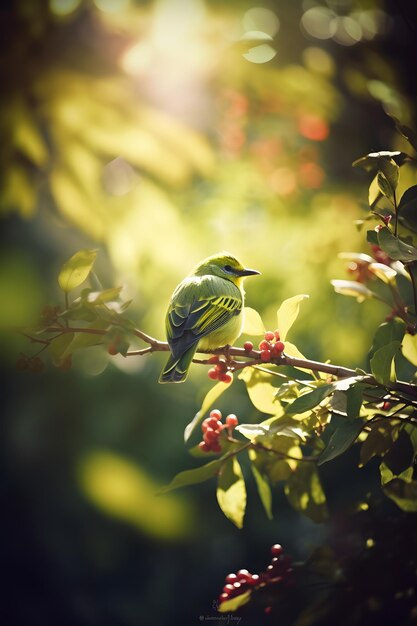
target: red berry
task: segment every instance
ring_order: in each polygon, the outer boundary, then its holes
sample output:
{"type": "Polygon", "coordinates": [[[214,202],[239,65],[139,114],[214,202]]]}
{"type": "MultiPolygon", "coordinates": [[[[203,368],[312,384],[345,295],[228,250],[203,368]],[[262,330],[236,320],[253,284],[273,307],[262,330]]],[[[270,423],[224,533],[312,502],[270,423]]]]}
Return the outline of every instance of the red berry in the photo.
{"type": "Polygon", "coordinates": [[[252,575],[250,573],[247,569],[239,569],[237,573],[238,580],[242,579],[245,581],[246,581],[250,580],[252,575]]]}
{"type": "Polygon", "coordinates": [[[281,545],[279,544],[274,544],[271,548],[271,553],[273,557],[277,557],[283,554],[283,549],[281,545]]]}
{"type": "Polygon", "coordinates": [[[229,599],[229,594],[225,593],[222,593],[219,597],[219,602],[221,603],[229,599]]]}
{"type": "Polygon", "coordinates": [[[217,380],[219,376],[219,374],[217,368],[212,368],[208,370],[208,377],[213,380],[217,380]]]}
{"type": "Polygon", "coordinates": [[[264,613],[267,615],[270,615],[272,611],[272,606],[268,606],[264,609],[264,613]]]}
{"type": "Polygon", "coordinates": [[[219,362],[216,366],[217,371],[219,374],[226,371],[227,369],[227,365],[225,361],[219,361],[219,362]]]}
{"type": "Polygon", "coordinates": [[[234,591],[234,587],[233,584],[229,584],[231,583],[227,584],[223,587],[223,592],[228,594],[229,596],[230,594],[230,593],[234,591]]]}
{"type": "Polygon", "coordinates": [[[209,428],[210,427],[209,422],[210,418],[206,418],[202,423],[201,428],[203,433],[206,432],[207,428],[209,428]]]}
{"type": "Polygon", "coordinates": [[[267,331],[264,336],[264,337],[266,341],[270,341],[274,340],[275,336],[274,332],[270,331],[267,331]]]}
{"type": "Polygon", "coordinates": [[[274,336],[276,341],[280,341],[280,333],[278,329],[274,331],[274,336]]]}
{"type": "MultiPolygon", "coordinates": [[[[214,418],[219,421],[222,419],[222,415],[221,411],[217,409],[213,409],[212,411],[211,409],[210,415],[209,413],[210,418],[214,418]]],[[[211,427],[211,424],[210,425],[211,427]]]]}
{"type": "Polygon", "coordinates": [[[232,429],[236,427],[238,424],[238,420],[237,416],[233,414],[229,414],[226,418],[225,422],[226,426],[228,429],[232,429]]]}
{"type": "Polygon", "coordinates": [[[233,586],[235,591],[238,590],[240,591],[241,587],[241,583],[240,582],[236,582],[232,584],[234,585],[233,586]]]}
{"type": "Polygon", "coordinates": [[[260,582],[260,576],[257,574],[252,574],[252,575],[249,581],[248,581],[251,586],[255,586],[259,584],[260,582]]]}
{"type": "Polygon", "coordinates": [[[227,383],[227,384],[232,382],[233,378],[232,374],[227,372],[219,375],[219,380],[222,382],[227,383]]]}
{"type": "Polygon", "coordinates": [[[264,340],[259,343],[259,348],[261,351],[264,350],[269,350],[270,348],[270,344],[265,340],[264,340]]]}
{"type": "Polygon", "coordinates": [[[215,355],[208,359],[208,363],[213,364],[218,364],[219,362],[219,357],[215,355]]]}
{"type": "Polygon", "coordinates": [[[221,446],[218,442],[214,442],[210,447],[210,450],[216,453],[222,452],[221,451],[221,446]]]}
{"type": "Polygon", "coordinates": [[[278,341],[274,344],[273,349],[273,353],[278,356],[283,352],[285,348],[285,344],[281,341],[278,341]]]}
{"type": "Polygon", "coordinates": [[[271,354],[270,350],[269,349],[267,350],[263,349],[260,353],[260,357],[262,361],[267,362],[270,360],[271,354]]]}
{"type": "Polygon", "coordinates": [[[199,449],[204,452],[210,452],[211,450],[211,446],[206,443],[205,441],[201,441],[198,445],[199,449]]]}
{"type": "Polygon", "coordinates": [[[235,573],[231,573],[227,575],[225,579],[226,583],[232,583],[237,582],[237,576],[235,573]]]}
{"type": "Polygon", "coordinates": [[[207,424],[206,431],[208,427],[209,428],[219,433],[222,429],[223,425],[221,421],[214,417],[210,417],[206,420],[207,424]]]}
{"type": "Polygon", "coordinates": [[[108,350],[107,350],[110,355],[114,355],[118,354],[119,351],[117,346],[115,343],[111,343],[108,347],[108,350]]]}
{"type": "Polygon", "coordinates": [[[219,433],[216,431],[210,428],[208,428],[204,434],[204,442],[205,442],[210,445],[211,444],[218,440],[219,433]]]}
{"type": "Polygon", "coordinates": [[[248,352],[251,352],[253,349],[253,343],[250,341],[246,341],[243,346],[244,350],[248,352]]]}

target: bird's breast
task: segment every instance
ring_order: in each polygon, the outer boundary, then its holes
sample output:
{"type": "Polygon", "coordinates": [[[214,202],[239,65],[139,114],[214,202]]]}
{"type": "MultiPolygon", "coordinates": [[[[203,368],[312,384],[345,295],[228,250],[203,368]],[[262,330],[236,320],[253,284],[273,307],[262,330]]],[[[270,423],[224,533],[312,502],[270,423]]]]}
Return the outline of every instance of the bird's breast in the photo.
{"type": "Polygon", "coordinates": [[[199,340],[198,348],[205,351],[213,350],[228,345],[233,345],[242,332],[243,322],[243,315],[241,310],[238,314],[233,316],[227,323],[199,340]]]}

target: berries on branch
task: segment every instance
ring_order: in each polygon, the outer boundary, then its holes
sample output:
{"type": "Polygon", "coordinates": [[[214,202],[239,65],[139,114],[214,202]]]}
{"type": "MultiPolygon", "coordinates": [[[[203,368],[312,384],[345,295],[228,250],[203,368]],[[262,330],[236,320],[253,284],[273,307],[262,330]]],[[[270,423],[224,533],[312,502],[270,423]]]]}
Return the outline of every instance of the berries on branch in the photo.
{"type": "Polygon", "coordinates": [[[262,361],[267,362],[271,361],[271,359],[276,358],[281,356],[285,348],[284,343],[280,339],[280,334],[278,330],[273,331],[269,331],[265,332],[264,339],[260,342],[259,347],[260,353],[260,357],[262,361]]]}
{"type": "Polygon", "coordinates": [[[266,587],[273,584],[287,583],[290,581],[292,572],[291,559],[288,555],[284,554],[284,550],[280,544],[274,544],[271,548],[271,560],[263,573],[255,574],[250,573],[247,569],[241,569],[234,573],[228,574],[225,579],[225,584],[219,597],[220,604],[249,591],[255,591],[266,587]]]}
{"type": "Polygon", "coordinates": [[[231,437],[234,429],[238,424],[238,419],[236,415],[232,414],[226,416],[225,423],[222,423],[222,415],[220,411],[215,409],[210,412],[209,417],[202,422],[202,427],[203,439],[199,444],[199,449],[204,452],[210,452],[219,453],[221,450],[220,436],[222,431],[226,430],[229,437],[231,437]]]}
{"type": "Polygon", "coordinates": [[[216,365],[208,370],[208,375],[210,379],[215,380],[219,380],[220,382],[231,383],[233,379],[233,375],[231,371],[229,366],[225,360],[217,356],[214,356],[209,359],[209,363],[216,365]]]}

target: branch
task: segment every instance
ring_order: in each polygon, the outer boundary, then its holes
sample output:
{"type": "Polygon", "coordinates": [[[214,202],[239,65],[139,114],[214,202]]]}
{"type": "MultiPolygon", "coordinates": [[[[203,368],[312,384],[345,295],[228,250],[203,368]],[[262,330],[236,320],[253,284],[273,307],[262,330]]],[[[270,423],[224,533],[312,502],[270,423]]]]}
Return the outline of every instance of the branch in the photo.
{"type": "MultiPolygon", "coordinates": [[[[353,369],[337,365],[293,357],[283,353],[278,357],[271,357],[270,364],[281,366],[288,366],[310,370],[314,372],[326,373],[336,378],[347,378],[358,375],[358,371],[353,369]]],[[[235,371],[248,367],[267,364],[261,358],[259,349],[248,351],[242,348],[231,346],[226,346],[215,350],[209,351],[197,350],[198,354],[208,354],[224,357],[231,371],[235,371]],[[236,357],[243,360],[236,360],[231,357],[236,357]]],[[[146,348],[127,352],[126,356],[141,356],[155,352],[170,352],[169,343],[160,341],[138,329],[134,329],[133,334],[150,346],[146,348]]],[[[76,327],[50,326],[45,328],[43,332],[64,334],[69,333],[84,333],[106,336],[110,330],[84,327],[76,327]]],[[[396,381],[386,389],[407,394],[413,398],[417,398],[417,386],[403,381],[396,381]]],[[[383,387],[371,374],[363,372],[363,381],[372,386],[383,387]]],[[[209,360],[194,358],[193,362],[199,364],[209,364],[209,360]]],[[[25,335],[32,340],[44,343],[39,338],[25,335]]],[[[46,342],[47,343],[53,342],[53,338],[46,342]]]]}

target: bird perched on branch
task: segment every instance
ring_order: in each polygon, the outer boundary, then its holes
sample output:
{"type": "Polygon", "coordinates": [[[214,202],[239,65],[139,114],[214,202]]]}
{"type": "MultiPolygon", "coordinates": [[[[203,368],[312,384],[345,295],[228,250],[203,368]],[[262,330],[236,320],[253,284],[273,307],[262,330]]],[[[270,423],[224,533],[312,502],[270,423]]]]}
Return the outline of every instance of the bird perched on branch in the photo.
{"type": "Polygon", "coordinates": [[[226,252],[221,252],[205,259],[177,286],[171,298],[166,317],[166,332],[171,354],[159,378],[160,383],[179,383],[185,380],[196,350],[208,351],[233,344],[242,332],[244,297],[243,281],[246,276],[261,274],[257,271],[245,268],[234,256],[226,252]]]}

